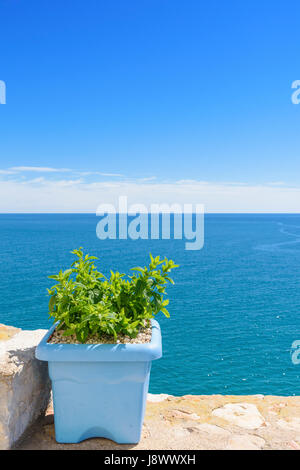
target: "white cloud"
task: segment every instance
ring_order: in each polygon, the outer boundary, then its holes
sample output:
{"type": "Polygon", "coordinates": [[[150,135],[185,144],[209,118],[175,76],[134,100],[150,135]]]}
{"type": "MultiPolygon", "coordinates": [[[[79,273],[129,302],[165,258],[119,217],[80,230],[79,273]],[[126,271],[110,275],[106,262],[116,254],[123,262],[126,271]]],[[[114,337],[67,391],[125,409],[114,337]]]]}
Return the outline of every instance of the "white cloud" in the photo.
{"type": "Polygon", "coordinates": [[[6,170],[1,170],[0,168],[0,175],[8,175],[15,174],[15,173],[14,171],[6,170]]]}
{"type": "Polygon", "coordinates": [[[22,180],[21,183],[22,185],[39,184],[46,182],[48,181],[43,177],[38,177],[30,180],[24,180],[26,181],[22,180]]]}
{"type": "Polygon", "coordinates": [[[152,177],[139,178],[139,181],[142,182],[153,181],[157,179],[157,178],[156,176],[152,176],[152,177]]]}
{"type": "Polygon", "coordinates": [[[284,182],[279,181],[277,182],[271,182],[267,183],[268,185],[273,186],[286,186],[286,183],[284,182]]]}
{"type": "Polygon", "coordinates": [[[14,172],[38,172],[42,173],[47,172],[68,172],[72,171],[72,170],[65,168],[57,168],[45,167],[25,166],[14,166],[16,167],[12,167],[8,170],[12,170],[14,172]]]}
{"type": "Polygon", "coordinates": [[[13,174],[27,172],[50,173],[56,173],[65,172],[72,173],[76,175],[85,176],[93,176],[114,177],[125,177],[125,175],[118,173],[108,173],[96,171],[82,171],[65,168],[41,167],[29,166],[15,166],[5,170],[0,170],[0,174],[13,174]]]}
{"type": "Polygon", "coordinates": [[[300,213],[300,187],[284,185],[269,185],[271,184],[251,185],[236,183],[221,183],[191,180],[187,181],[166,182],[131,180],[118,181],[112,180],[87,183],[82,179],[74,179],[48,180],[43,177],[30,180],[12,181],[3,176],[0,185],[0,212],[90,212],[95,213],[98,205],[104,203],[113,204],[118,208],[118,197],[124,195],[128,197],[128,204],[139,203],[148,206],[155,203],[179,203],[204,204],[206,212],[231,212],[235,213],[252,212],[264,213],[273,212],[300,213]]]}
{"type": "Polygon", "coordinates": [[[123,177],[126,175],[115,173],[106,173],[95,171],[76,171],[73,173],[83,176],[96,176],[113,177],[123,177]]]}

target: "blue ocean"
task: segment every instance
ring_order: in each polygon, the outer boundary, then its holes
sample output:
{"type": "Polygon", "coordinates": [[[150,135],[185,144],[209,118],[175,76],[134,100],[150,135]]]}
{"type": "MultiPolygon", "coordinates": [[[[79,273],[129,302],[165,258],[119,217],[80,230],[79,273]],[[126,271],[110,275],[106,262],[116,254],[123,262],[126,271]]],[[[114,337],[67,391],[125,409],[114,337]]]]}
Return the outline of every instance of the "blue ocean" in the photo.
{"type": "Polygon", "coordinates": [[[217,215],[209,214],[205,216],[205,247],[198,251],[185,251],[183,240],[98,240],[95,229],[100,218],[90,214],[44,214],[2,215],[0,217],[1,262],[0,279],[0,322],[28,329],[48,328],[52,322],[48,319],[48,299],[46,289],[53,284],[46,276],[67,268],[74,258],[69,251],[80,246],[87,252],[99,257],[98,268],[107,274],[110,269],[128,273],[131,267],[148,264],[148,253],[170,257],[181,267],[174,272],[175,285],[168,289],[171,318],[167,319],[161,314],[159,318],[163,336],[163,358],[153,363],[150,387],[150,392],[178,395],[189,394],[257,394],[300,395],[300,365],[294,365],[291,360],[291,346],[294,340],[300,340],[300,215],[217,215]]]}

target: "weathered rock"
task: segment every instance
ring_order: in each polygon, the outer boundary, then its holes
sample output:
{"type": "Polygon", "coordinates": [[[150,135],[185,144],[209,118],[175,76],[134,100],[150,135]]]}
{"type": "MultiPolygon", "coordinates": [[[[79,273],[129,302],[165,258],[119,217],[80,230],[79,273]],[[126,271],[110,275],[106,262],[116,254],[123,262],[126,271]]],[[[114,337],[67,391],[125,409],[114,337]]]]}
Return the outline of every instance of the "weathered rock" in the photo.
{"type": "Polygon", "coordinates": [[[292,418],[288,421],[284,419],[279,419],[277,425],[283,429],[290,431],[294,431],[298,433],[298,434],[300,438],[300,416],[298,417],[294,417],[292,418]]]}
{"type": "Polygon", "coordinates": [[[288,443],[288,446],[293,450],[300,450],[300,446],[299,443],[295,442],[297,441],[292,440],[292,441],[288,443]]]}
{"type": "Polygon", "coordinates": [[[201,424],[193,424],[192,426],[188,427],[189,430],[193,432],[204,433],[212,438],[215,436],[216,437],[228,437],[232,434],[227,430],[223,428],[222,427],[207,423],[203,423],[201,424]]]}
{"type": "Polygon", "coordinates": [[[11,448],[16,441],[20,438],[27,427],[39,417],[45,410],[49,401],[50,389],[50,384],[47,367],[47,363],[40,361],[35,358],[35,348],[47,330],[24,331],[1,325],[0,350],[0,449],[6,449],[11,448]]]}
{"type": "Polygon", "coordinates": [[[262,450],[265,444],[265,440],[257,436],[249,435],[235,435],[230,438],[226,447],[224,448],[227,450],[262,450]]]}
{"type": "Polygon", "coordinates": [[[196,413],[192,413],[186,410],[178,409],[174,409],[169,413],[169,417],[171,418],[175,418],[185,420],[199,420],[200,418],[196,413]]]}
{"type": "Polygon", "coordinates": [[[300,397],[252,396],[226,396],[220,395],[198,396],[189,395],[181,397],[169,396],[156,396],[150,395],[147,406],[141,441],[135,445],[121,445],[104,438],[96,438],[83,441],[77,444],[59,444],[55,440],[53,417],[53,408],[49,407],[44,420],[39,421],[28,437],[18,445],[18,449],[69,450],[105,449],[113,452],[121,449],[138,450],[142,449],[161,450],[213,450],[246,449],[252,450],[265,449],[298,450],[300,446],[300,434],[298,426],[300,415],[300,397]],[[213,414],[214,410],[223,408],[227,405],[237,405],[243,410],[251,410],[248,414],[243,412],[243,420],[249,419],[250,427],[238,427],[235,421],[228,421],[213,414]],[[257,425],[262,421],[262,425],[258,428],[253,428],[253,424],[257,425]],[[255,424],[253,420],[253,413],[256,418],[255,424]],[[275,415],[272,410],[277,410],[275,415]],[[244,405],[254,405],[249,407],[244,405]]]}
{"type": "Polygon", "coordinates": [[[159,402],[166,400],[169,396],[170,395],[164,394],[152,394],[148,393],[147,400],[147,401],[152,402],[154,403],[159,402]]]}
{"type": "Polygon", "coordinates": [[[216,409],[212,412],[212,415],[223,419],[231,423],[243,428],[248,429],[257,429],[264,423],[264,419],[260,413],[255,405],[247,403],[242,403],[236,404],[228,403],[224,407],[216,409]]]}
{"type": "Polygon", "coordinates": [[[21,329],[15,327],[2,324],[0,324],[0,341],[4,341],[8,340],[14,336],[16,334],[21,331],[21,329]]]}

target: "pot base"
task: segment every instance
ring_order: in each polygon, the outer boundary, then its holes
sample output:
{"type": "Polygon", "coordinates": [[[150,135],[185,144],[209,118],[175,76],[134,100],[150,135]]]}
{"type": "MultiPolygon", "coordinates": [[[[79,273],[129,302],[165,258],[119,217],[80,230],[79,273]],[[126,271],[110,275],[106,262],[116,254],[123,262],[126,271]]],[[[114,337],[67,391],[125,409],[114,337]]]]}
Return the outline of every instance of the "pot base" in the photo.
{"type": "Polygon", "coordinates": [[[60,443],[77,443],[86,439],[98,437],[106,438],[121,444],[134,444],[139,442],[141,434],[148,390],[151,362],[81,363],[49,363],[49,373],[52,381],[56,440],[60,443]]]}

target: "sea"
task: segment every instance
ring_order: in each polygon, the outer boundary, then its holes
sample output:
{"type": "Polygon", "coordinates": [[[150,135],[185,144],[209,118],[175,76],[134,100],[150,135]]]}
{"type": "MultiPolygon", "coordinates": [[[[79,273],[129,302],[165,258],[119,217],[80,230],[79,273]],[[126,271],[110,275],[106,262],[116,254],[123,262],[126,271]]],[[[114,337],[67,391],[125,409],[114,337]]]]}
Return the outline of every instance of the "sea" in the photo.
{"type": "Polygon", "coordinates": [[[174,271],[175,285],[168,288],[170,320],[160,313],[156,318],[162,327],[163,357],[152,364],[150,392],[176,395],[193,394],[251,394],[300,395],[300,364],[292,363],[292,344],[300,338],[300,214],[205,214],[205,246],[200,250],[186,250],[184,241],[171,239],[143,240],[100,240],[96,235],[96,227],[100,217],[92,214],[0,214],[0,322],[30,330],[49,327],[52,323],[48,316],[48,300],[47,289],[54,283],[47,277],[69,267],[74,258],[70,251],[81,246],[85,252],[98,257],[97,268],[108,275],[111,269],[130,274],[130,268],[149,263],[149,253],[173,259],[180,267],[174,271]]]}

